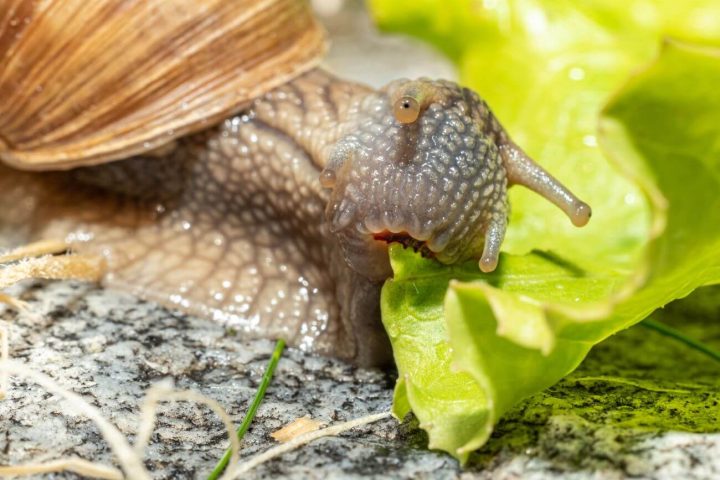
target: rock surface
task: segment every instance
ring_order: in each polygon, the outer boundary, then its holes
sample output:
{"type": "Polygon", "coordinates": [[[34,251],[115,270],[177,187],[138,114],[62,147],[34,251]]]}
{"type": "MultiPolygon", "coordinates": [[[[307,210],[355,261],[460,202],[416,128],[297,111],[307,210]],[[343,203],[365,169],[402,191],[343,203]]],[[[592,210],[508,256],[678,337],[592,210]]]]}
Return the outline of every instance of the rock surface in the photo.
{"type": "MultiPolygon", "coordinates": [[[[411,418],[400,424],[390,418],[334,438],[323,439],[255,469],[247,478],[346,478],[370,476],[404,478],[546,478],[550,475],[568,478],[717,478],[720,474],[720,434],[695,432],[720,430],[718,365],[699,354],[648,329],[635,327],[598,346],[579,369],[555,387],[520,404],[498,426],[492,439],[463,469],[448,455],[427,450],[427,439],[411,418]]],[[[137,430],[138,413],[144,393],[154,383],[169,376],[180,389],[194,389],[220,402],[238,425],[257,388],[274,343],[267,341],[243,341],[212,322],[185,316],[122,294],[75,282],[33,283],[12,291],[31,306],[32,315],[5,311],[1,317],[11,323],[11,356],[48,375],[94,404],[132,441],[137,430]]],[[[269,434],[304,414],[330,424],[389,409],[395,372],[357,369],[330,359],[312,357],[291,348],[284,353],[269,390],[243,445],[242,458],[250,457],[274,444],[269,434]]],[[[14,378],[8,398],[0,403],[0,465],[74,456],[113,464],[113,456],[96,427],[67,403],[30,382],[14,378]]],[[[163,403],[145,462],[156,478],[205,478],[227,445],[221,423],[209,409],[190,403],[163,403]]],[[[665,314],[696,335],[720,342],[720,328],[711,333],[701,322],[720,313],[717,308],[702,310],[692,298],[665,314]]],[[[71,473],[52,478],[76,478],[71,473]]]]}
{"type": "MultiPolygon", "coordinates": [[[[253,470],[246,478],[352,478],[356,477],[538,479],[552,477],[575,478],[720,478],[720,433],[720,388],[718,364],[676,342],[638,326],[598,346],[579,369],[556,386],[521,403],[500,422],[490,442],[463,469],[448,455],[427,450],[427,438],[411,418],[401,424],[389,418],[334,438],[322,439],[253,470]]],[[[160,379],[172,378],[177,388],[196,390],[218,401],[239,424],[257,388],[274,344],[270,341],[245,341],[212,322],[179,314],[130,296],[75,282],[27,283],[11,291],[30,305],[31,315],[0,308],[0,318],[11,323],[11,356],[86,398],[131,440],[137,432],[139,410],[145,391],[160,379]]],[[[330,424],[390,409],[395,378],[392,371],[360,370],[330,359],[313,357],[291,349],[285,352],[259,412],[243,443],[242,457],[249,458],[275,444],[269,433],[304,415],[330,424]]],[[[95,425],[65,402],[31,382],[14,377],[7,399],[0,402],[0,465],[77,456],[111,465],[116,460],[95,425]]],[[[204,478],[222,454],[227,440],[221,423],[209,409],[188,402],[163,403],[150,446],[146,451],[146,465],[156,479],[204,478]]],[[[344,11],[328,20],[337,47],[328,58],[336,71],[356,69],[355,77],[377,85],[396,75],[416,76],[419,70],[430,76],[451,76],[450,67],[431,51],[396,40],[383,44],[356,11],[344,11]],[[364,55],[380,64],[371,72],[357,66],[364,55]]],[[[706,290],[656,315],[709,343],[720,347],[720,327],[707,322],[720,316],[717,290],[706,290]]],[[[72,474],[59,474],[43,478],[78,478],[72,474]]]]}

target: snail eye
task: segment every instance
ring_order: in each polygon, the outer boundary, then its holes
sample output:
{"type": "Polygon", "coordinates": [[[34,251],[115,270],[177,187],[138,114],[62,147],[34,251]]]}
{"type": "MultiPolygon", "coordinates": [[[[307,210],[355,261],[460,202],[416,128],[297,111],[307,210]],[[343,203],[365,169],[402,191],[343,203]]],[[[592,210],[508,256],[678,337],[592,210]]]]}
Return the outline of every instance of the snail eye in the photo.
{"type": "Polygon", "coordinates": [[[395,102],[393,109],[393,113],[397,121],[404,124],[412,123],[416,121],[420,112],[420,106],[418,102],[415,98],[408,96],[404,96],[395,102]]]}

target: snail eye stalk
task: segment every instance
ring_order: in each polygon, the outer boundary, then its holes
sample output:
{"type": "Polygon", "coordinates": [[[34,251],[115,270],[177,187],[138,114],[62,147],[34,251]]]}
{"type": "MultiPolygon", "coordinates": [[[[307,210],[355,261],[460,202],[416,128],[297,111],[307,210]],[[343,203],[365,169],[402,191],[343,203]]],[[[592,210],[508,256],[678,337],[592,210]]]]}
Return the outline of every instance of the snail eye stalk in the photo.
{"type": "Polygon", "coordinates": [[[397,121],[403,124],[409,124],[415,122],[419,116],[420,112],[420,104],[416,99],[410,96],[404,96],[395,102],[393,109],[393,114],[397,121]]]}

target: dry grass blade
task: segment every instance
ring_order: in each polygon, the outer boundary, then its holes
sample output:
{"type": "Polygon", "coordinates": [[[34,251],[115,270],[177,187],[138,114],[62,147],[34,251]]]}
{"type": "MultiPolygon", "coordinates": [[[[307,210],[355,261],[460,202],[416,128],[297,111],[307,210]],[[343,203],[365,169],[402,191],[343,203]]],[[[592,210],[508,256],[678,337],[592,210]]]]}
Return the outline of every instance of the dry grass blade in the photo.
{"type": "Polygon", "coordinates": [[[58,240],[43,240],[18,247],[5,253],[0,256],[0,264],[12,262],[29,258],[62,253],[68,250],[69,246],[66,241],[58,240]]]}
{"type": "Polygon", "coordinates": [[[14,476],[29,475],[67,471],[80,475],[103,479],[114,480],[121,480],[124,478],[121,471],[113,467],[91,462],[80,458],[68,458],[39,463],[30,463],[21,465],[5,466],[0,466],[0,476],[14,476]]]}
{"type": "MultiPolygon", "coordinates": [[[[10,324],[0,320],[0,399],[4,398],[9,388],[9,375],[15,375],[27,378],[39,384],[47,390],[68,400],[76,409],[91,419],[98,427],[117,457],[128,478],[139,479],[150,479],[140,458],[154,427],[157,405],[160,401],[190,401],[206,404],[221,418],[229,435],[233,461],[237,461],[240,443],[235,436],[232,420],[219,403],[194,391],[173,391],[170,383],[155,386],[149,391],[141,413],[140,429],[135,450],[131,448],[124,436],[94,408],[78,395],[63,388],[48,376],[30,369],[9,359],[9,334],[10,324]]],[[[73,279],[98,282],[104,273],[105,263],[103,257],[84,255],[52,255],[67,251],[68,246],[65,242],[49,240],[38,242],[20,247],[0,256],[0,288],[5,288],[30,278],[53,279],[73,279]]],[[[123,478],[122,473],[117,469],[76,458],[67,458],[44,462],[0,467],[0,475],[25,475],[65,471],[101,478],[123,478]]],[[[0,302],[21,310],[27,310],[26,303],[0,292],[0,302]]]]}
{"type": "Polygon", "coordinates": [[[66,458],[45,462],[8,466],[0,466],[0,476],[19,475],[26,475],[64,471],[70,471],[83,475],[107,479],[130,478],[134,480],[149,480],[150,476],[143,464],[141,456],[154,427],[158,402],[165,401],[185,401],[206,404],[221,418],[230,438],[232,459],[236,463],[239,453],[239,441],[235,435],[232,419],[218,402],[193,391],[173,391],[171,382],[162,382],[149,390],[143,405],[135,450],[131,447],[122,433],[106,419],[102,415],[99,410],[86,402],[82,397],[61,387],[51,378],[41,373],[32,370],[22,363],[10,360],[5,357],[0,362],[0,375],[15,375],[29,379],[37,383],[50,392],[66,399],[76,411],[82,413],[94,422],[116,456],[125,475],[120,470],[100,464],[77,458],[66,458]]]}
{"type": "Polygon", "coordinates": [[[6,294],[0,293],[0,302],[20,311],[28,311],[28,304],[25,302],[6,294]]]}
{"type": "Polygon", "coordinates": [[[103,258],[98,256],[74,255],[47,256],[25,259],[0,269],[0,288],[5,288],[24,280],[33,278],[48,279],[75,279],[89,281],[99,281],[104,271],[105,262],[103,258]]]}
{"type": "Polygon", "coordinates": [[[62,387],[51,378],[44,374],[32,370],[22,363],[12,360],[1,360],[0,365],[0,372],[25,378],[30,380],[40,385],[49,392],[62,397],[67,400],[74,410],[86,416],[96,424],[99,430],[115,454],[126,476],[134,480],[149,480],[150,477],[138,455],[133,450],[122,433],[103,416],[99,409],[91,405],[80,396],[62,387]]]}
{"type": "Polygon", "coordinates": [[[185,401],[205,404],[213,410],[221,419],[229,436],[232,460],[236,461],[239,455],[240,443],[234,433],[234,426],[232,420],[225,410],[217,401],[191,390],[179,391],[173,390],[171,381],[164,381],[153,386],[148,392],[143,403],[140,415],[141,419],[136,442],[134,448],[137,455],[141,455],[148,443],[155,425],[156,413],[158,404],[163,401],[185,401]]]}
{"type": "MultiPolygon", "coordinates": [[[[9,361],[9,342],[10,328],[8,323],[0,320],[0,363],[9,361]]],[[[9,377],[8,372],[0,371],[0,400],[4,399],[9,389],[9,377]]]]}
{"type": "MultiPolygon", "coordinates": [[[[54,279],[76,279],[90,281],[98,281],[104,272],[105,264],[103,258],[98,256],[74,255],[52,256],[55,254],[67,251],[68,245],[65,241],[57,240],[45,240],[22,246],[0,255],[0,289],[8,287],[21,281],[33,278],[54,279]]],[[[0,361],[7,361],[9,357],[9,324],[3,321],[0,325],[0,361]]],[[[18,310],[27,311],[29,306],[24,302],[9,295],[0,292],[0,304],[5,304],[18,310]]],[[[0,399],[4,398],[9,387],[8,374],[0,371],[0,399]]]]}
{"type": "Polygon", "coordinates": [[[280,456],[312,441],[324,437],[338,435],[348,430],[364,425],[378,421],[391,416],[391,412],[384,412],[376,414],[370,415],[308,433],[294,438],[286,443],[274,447],[244,462],[231,467],[227,475],[228,478],[240,478],[245,473],[268,461],[280,456]]]}

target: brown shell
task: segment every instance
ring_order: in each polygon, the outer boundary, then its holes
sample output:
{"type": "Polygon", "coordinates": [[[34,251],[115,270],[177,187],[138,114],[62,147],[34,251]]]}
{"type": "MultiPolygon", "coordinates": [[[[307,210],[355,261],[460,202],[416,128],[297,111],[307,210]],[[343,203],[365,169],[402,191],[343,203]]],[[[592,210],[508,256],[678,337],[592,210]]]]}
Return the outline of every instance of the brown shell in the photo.
{"type": "Polygon", "coordinates": [[[61,169],[104,162],[158,148],[178,137],[202,129],[243,108],[253,98],[314,66],[325,51],[324,34],[303,0],[1,0],[0,5],[0,160],[23,169],[61,169]]]}

